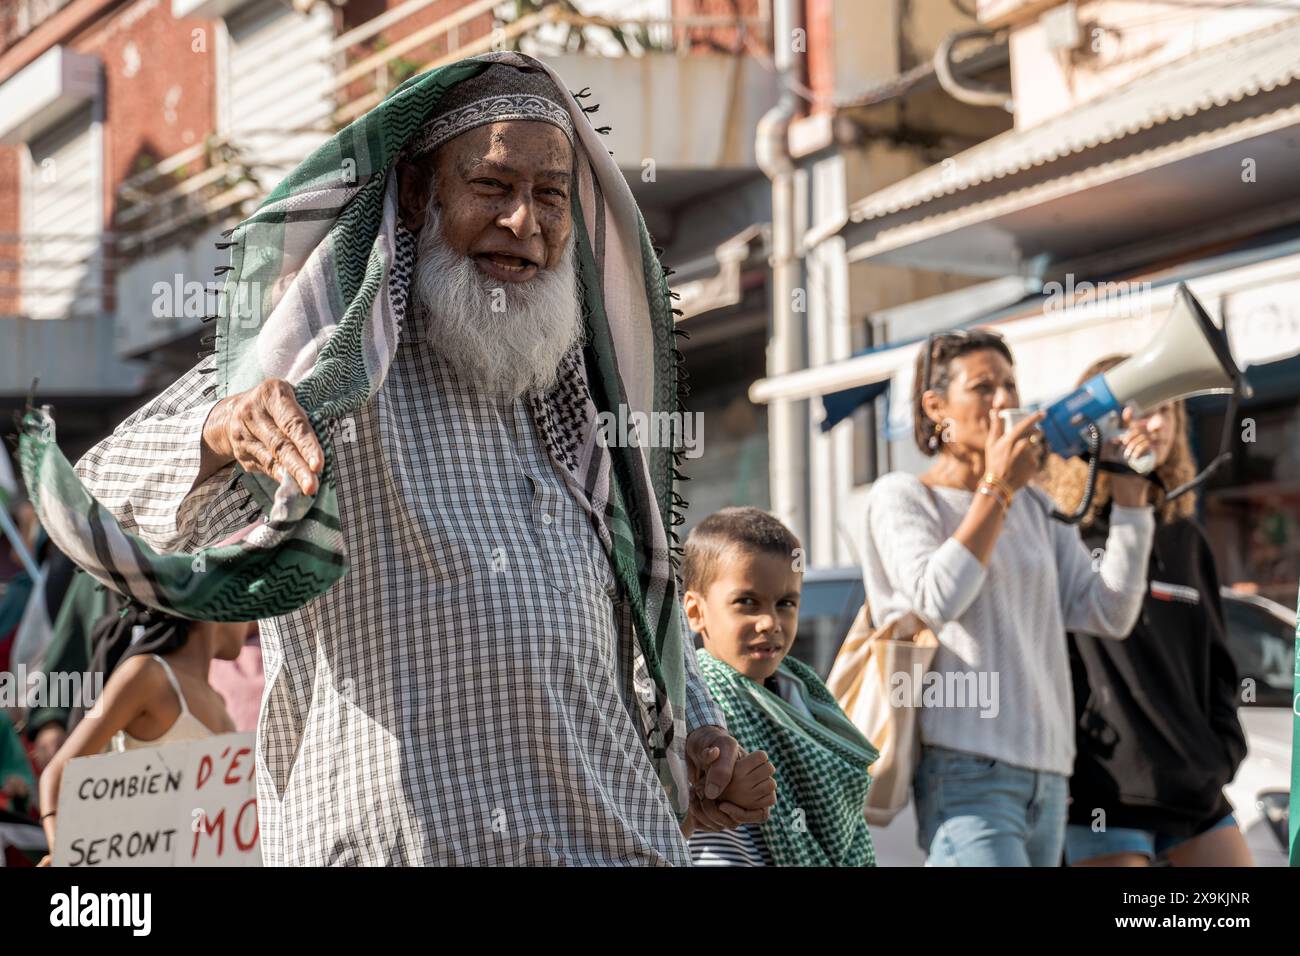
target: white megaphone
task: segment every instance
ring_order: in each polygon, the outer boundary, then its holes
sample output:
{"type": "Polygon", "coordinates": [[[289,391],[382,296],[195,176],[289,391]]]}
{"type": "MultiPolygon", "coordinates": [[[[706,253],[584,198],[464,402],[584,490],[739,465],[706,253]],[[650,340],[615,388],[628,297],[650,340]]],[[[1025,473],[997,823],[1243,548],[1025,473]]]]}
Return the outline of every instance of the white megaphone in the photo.
{"type": "MultiPolygon", "coordinates": [[[[1176,288],[1173,306],[1162,328],[1144,348],[1114,368],[1091,378],[1070,394],[1048,405],[1042,426],[1049,449],[1064,457],[1084,456],[1098,459],[1100,441],[1123,431],[1122,412],[1129,407],[1137,417],[1149,412],[1164,403],[1197,395],[1220,393],[1233,394],[1220,454],[1195,480],[1170,492],[1170,498],[1200,483],[1230,456],[1227,445],[1238,397],[1250,397],[1252,392],[1232,356],[1225,331],[1217,327],[1197,300],[1181,282],[1176,288]]],[[[1154,469],[1154,456],[1141,456],[1149,459],[1128,462],[1133,471],[1144,474],[1154,469]]],[[[1093,467],[1085,502],[1090,501],[1095,471],[1093,467]]]]}

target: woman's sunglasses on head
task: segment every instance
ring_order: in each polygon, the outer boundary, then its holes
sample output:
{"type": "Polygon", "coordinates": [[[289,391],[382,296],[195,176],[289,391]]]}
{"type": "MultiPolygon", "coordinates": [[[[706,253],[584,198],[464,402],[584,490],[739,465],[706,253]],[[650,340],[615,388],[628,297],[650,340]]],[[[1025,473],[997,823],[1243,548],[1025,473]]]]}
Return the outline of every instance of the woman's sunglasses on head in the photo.
{"type": "Polygon", "coordinates": [[[962,328],[933,331],[927,337],[925,346],[922,383],[923,382],[922,394],[930,389],[931,383],[931,372],[932,358],[936,342],[952,339],[958,341],[964,341],[972,338],[975,331],[1004,342],[1004,336],[998,331],[987,328],[966,329],[962,328]]]}

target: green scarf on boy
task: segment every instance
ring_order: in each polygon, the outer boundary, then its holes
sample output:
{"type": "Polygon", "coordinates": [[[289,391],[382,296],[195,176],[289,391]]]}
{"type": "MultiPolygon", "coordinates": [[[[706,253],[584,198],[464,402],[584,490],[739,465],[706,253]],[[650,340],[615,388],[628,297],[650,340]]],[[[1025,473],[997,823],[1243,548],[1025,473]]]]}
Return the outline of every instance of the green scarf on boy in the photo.
{"type": "Polygon", "coordinates": [[[875,866],[874,848],[863,811],[871,778],[866,770],[880,754],[846,717],[815,672],[797,659],[787,657],[778,667],[778,673],[793,681],[813,720],[762,685],[746,677],[701,648],[696,651],[700,669],[712,697],[725,714],[729,731],[747,751],[764,750],[774,766],[777,799],[769,820],[761,826],[761,834],[777,866],[875,866]]]}

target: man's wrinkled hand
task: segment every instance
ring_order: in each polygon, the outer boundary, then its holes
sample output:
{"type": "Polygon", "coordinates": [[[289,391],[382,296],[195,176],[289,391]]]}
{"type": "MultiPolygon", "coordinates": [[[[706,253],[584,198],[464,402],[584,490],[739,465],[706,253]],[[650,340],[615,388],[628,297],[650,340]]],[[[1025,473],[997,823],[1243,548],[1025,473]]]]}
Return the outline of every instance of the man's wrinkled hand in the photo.
{"type": "Polygon", "coordinates": [[[749,809],[721,798],[732,780],[741,751],[738,743],[723,729],[711,725],[694,730],[688,738],[686,747],[691,788],[690,813],[698,829],[713,832],[750,823],[762,823],[768,818],[770,811],[768,807],[749,809]]]}
{"type": "Polygon", "coordinates": [[[711,800],[716,799],[730,782],[736,762],[741,752],[739,745],[724,729],[714,726],[703,726],[689,733],[686,744],[686,752],[692,790],[698,790],[703,797],[711,800]]]}
{"type": "Polygon", "coordinates": [[[269,379],[249,390],[222,400],[213,408],[203,429],[203,442],[220,462],[234,461],[250,472],[266,474],[280,481],[282,470],[287,470],[305,494],[315,494],[318,487],[317,475],[324,463],[323,452],[305,412],[296,400],[293,386],[284,379],[269,379]]]}

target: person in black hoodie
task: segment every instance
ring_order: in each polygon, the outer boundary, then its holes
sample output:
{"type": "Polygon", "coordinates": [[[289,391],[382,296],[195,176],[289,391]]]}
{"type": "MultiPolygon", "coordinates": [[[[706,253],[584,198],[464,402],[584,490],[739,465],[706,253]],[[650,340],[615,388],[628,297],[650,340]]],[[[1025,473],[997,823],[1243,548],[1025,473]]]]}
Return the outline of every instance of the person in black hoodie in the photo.
{"type": "MultiPolygon", "coordinates": [[[[1157,523],[1142,614],[1128,639],[1117,641],[1070,633],[1068,640],[1075,702],[1077,753],[1072,777],[1065,857],[1069,865],[1144,866],[1161,859],[1178,866],[1250,866],[1251,856],[1222,789],[1231,781],[1247,749],[1237,714],[1238,677],[1228,650],[1215,561],[1203,530],[1195,519],[1195,492],[1167,501],[1156,491],[1157,523]]],[[[1182,402],[1170,402],[1133,423],[1147,432],[1157,456],[1156,474],[1169,490],[1195,475],[1182,402]]],[[[1039,482],[1064,511],[1074,511],[1082,497],[1087,465],[1052,456],[1039,482]]],[[[1080,526],[1085,542],[1098,555],[1106,542],[1110,501],[1108,473],[1100,471],[1094,499],[1080,526]]],[[[1112,356],[1092,364],[1080,382],[1120,364],[1126,356],[1112,356]]]]}

